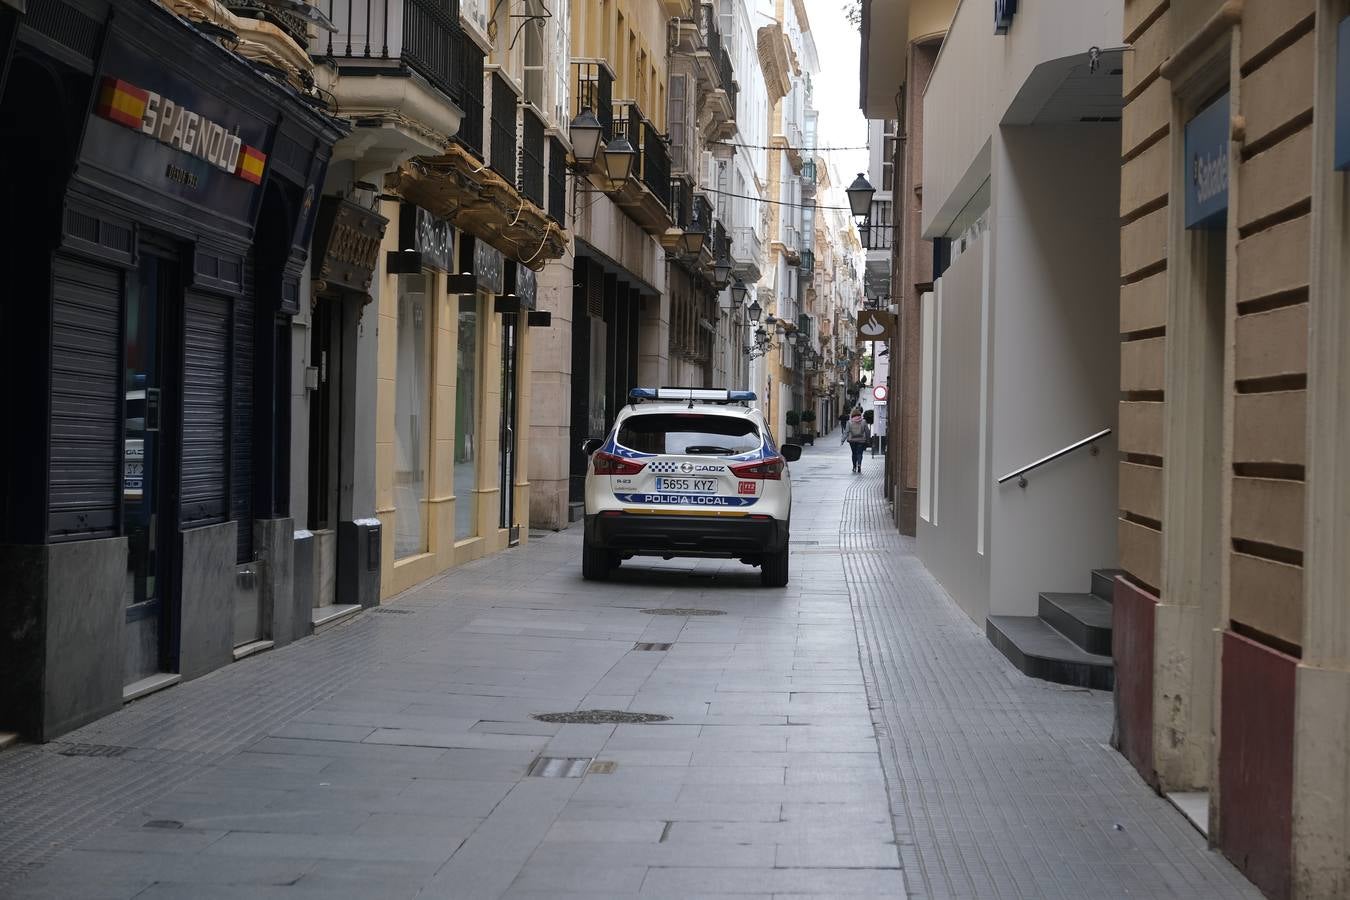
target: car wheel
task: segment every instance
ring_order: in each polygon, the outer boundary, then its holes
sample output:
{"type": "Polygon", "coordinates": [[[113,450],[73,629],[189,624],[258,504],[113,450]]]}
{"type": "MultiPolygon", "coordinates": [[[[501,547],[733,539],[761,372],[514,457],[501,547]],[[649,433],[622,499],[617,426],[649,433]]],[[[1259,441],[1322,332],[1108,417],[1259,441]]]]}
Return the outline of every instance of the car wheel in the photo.
{"type": "Polygon", "coordinates": [[[594,581],[603,581],[608,579],[610,573],[611,555],[605,548],[593,546],[590,542],[584,540],[582,558],[582,575],[585,580],[594,581]]]}
{"type": "Polygon", "coordinates": [[[789,554],[786,548],[780,552],[769,554],[763,558],[761,566],[761,581],[763,587],[782,587],[787,585],[789,580],[789,554]]]}

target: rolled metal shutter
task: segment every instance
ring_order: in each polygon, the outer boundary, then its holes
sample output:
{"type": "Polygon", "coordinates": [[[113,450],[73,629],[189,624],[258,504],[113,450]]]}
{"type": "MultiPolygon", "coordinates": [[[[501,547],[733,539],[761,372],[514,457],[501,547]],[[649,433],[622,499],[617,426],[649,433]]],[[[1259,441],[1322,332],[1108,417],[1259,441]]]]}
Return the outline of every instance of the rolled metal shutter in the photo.
{"type": "Polygon", "coordinates": [[[230,348],[231,303],[227,298],[192,292],[185,296],[182,419],[181,495],[180,521],[183,528],[223,522],[226,517],[227,453],[229,392],[228,371],[230,348]]]}
{"type": "Polygon", "coordinates": [[[52,318],[52,359],[48,533],[52,540],[106,537],[116,533],[121,454],[117,437],[122,434],[121,357],[121,271],[59,256],[54,267],[52,318]]]}

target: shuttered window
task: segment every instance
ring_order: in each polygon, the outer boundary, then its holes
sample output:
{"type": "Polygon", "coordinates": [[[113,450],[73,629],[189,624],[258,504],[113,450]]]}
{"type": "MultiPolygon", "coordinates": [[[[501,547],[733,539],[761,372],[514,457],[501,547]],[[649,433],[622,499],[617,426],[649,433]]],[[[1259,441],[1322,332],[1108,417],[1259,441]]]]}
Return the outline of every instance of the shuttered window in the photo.
{"type": "MultiPolygon", "coordinates": [[[[109,536],[116,533],[120,460],[117,436],[121,434],[121,271],[60,257],[54,267],[52,338],[51,431],[48,532],[52,540],[109,536]]],[[[37,446],[41,438],[29,435],[37,446]]]]}
{"type": "Polygon", "coordinates": [[[237,522],[238,562],[243,563],[253,560],[253,461],[255,398],[255,301],[250,291],[234,301],[233,364],[231,392],[232,412],[230,471],[230,518],[237,522]]]}
{"type": "Polygon", "coordinates": [[[181,523],[184,528],[222,522],[226,516],[226,495],[228,420],[227,415],[229,396],[227,379],[230,349],[231,304],[228,299],[194,292],[186,294],[184,306],[181,490],[181,523]]]}
{"type": "Polygon", "coordinates": [[[678,172],[688,172],[687,147],[688,149],[687,76],[682,74],[670,74],[668,78],[668,114],[670,145],[670,156],[673,164],[672,169],[678,172]]]}

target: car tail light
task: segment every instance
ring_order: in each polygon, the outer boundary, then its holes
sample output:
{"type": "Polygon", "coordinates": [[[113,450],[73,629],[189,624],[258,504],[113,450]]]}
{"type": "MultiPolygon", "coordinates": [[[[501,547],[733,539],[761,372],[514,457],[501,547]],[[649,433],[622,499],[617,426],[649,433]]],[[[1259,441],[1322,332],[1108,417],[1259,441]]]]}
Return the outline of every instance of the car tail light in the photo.
{"type": "Polygon", "coordinates": [[[597,451],[593,454],[594,466],[594,474],[599,475],[636,475],[645,467],[645,463],[638,463],[604,451],[597,451]]]}
{"type": "Polygon", "coordinates": [[[780,480],[785,467],[784,460],[780,457],[774,457],[761,461],[731,466],[729,468],[733,475],[739,478],[749,479],[780,480]]]}

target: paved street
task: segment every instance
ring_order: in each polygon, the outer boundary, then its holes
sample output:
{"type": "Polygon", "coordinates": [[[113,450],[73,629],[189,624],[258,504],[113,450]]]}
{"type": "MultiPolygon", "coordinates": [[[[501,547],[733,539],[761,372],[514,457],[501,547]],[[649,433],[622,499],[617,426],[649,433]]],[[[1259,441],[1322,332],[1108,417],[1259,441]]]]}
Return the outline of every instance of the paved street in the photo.
{"type": "Polygon", "coordinates": [[[142,700],[55,743],[0,751],[0,897],[108,898],[323,897],[835,897],[1218,898],[1259,896],[1167,803],[1152,793],[1110,747],[1111,696],[1025,679],[943,595],[886,519],[878,459],[851,476],[846,451],[827,436],[794,465],[793,570],[788,589],[760,589],[757,571],[733,562],[635,561],[608,584],[585,584],[579,573],[580,529],[532,537],[527,547],[463,567],[332,630],[142,700]],[[659,722],[570,725],[532,717],[578,710],[613,710],[669,717],[659,722]],[[529,774],[540,756],[560,760],[541,773],[529,774]]]}

